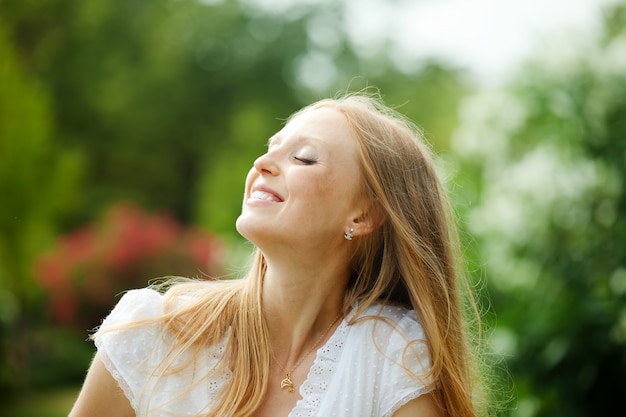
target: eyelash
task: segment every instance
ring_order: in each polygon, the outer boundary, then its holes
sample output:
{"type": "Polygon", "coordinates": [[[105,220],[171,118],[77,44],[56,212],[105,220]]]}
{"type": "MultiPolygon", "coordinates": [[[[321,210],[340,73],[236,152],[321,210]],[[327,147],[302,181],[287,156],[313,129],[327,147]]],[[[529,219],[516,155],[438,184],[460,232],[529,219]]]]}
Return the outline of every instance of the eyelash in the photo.
{"type": "Polygon", "coordinates": [[[309,159],[300,157],[294,157],[294,159],[307,165],[311,165],[316,163],[316,161],[314,160],[309,159]]]}

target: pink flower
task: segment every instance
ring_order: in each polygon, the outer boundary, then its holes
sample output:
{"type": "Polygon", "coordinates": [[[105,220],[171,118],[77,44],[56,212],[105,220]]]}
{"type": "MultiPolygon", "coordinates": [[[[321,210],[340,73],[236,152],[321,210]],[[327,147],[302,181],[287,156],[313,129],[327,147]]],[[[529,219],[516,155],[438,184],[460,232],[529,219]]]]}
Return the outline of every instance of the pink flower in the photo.
{"type": "Polygon", "coordinates": [[[51,308],[53,316],[55,322],[62,323],[67,323],[74,317],[78,309],[78,303],[75,295],[70,292],[66,292],[53,295],[51,302],[51,308]]]}
{"type": "Polygon", "coordinates": [[[197,264],[203,267],[205,272],[212,273],[211,269],[216,265],[221,265],[221,259],[224,259],[225,255],[222,243],[214,236],[203,230],[196,228],[192,228],[188,230],[183,239],[183,245],[185,250],[190,254],[197,264]]]}
{"type": "Polygon", "coordinates": [[[226,252],[223,243],[214,235],[195,227],[183,227],[171,215],[147,213],[135,204],[124,202],[113,206],[94,224],[86,225],[59,238],[55,246],[49,251],[40,255],[34,266],[35,279],[49,294],[50,308],[56,322],[73,324],[81,331],[96,326],[114,305],[116,295],[125,290],[145,286],[149,280],[167,275],[221,275],[226,252]]]}

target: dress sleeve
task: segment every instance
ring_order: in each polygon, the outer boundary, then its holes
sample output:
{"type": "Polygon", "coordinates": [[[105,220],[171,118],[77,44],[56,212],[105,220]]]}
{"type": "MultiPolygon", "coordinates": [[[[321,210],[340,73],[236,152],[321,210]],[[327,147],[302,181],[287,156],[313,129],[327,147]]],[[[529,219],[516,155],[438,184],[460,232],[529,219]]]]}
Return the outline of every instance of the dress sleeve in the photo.
{"type": "Polygon", "coordinates": [[[397,410],[410,401],[433,389],[433,384],[427,373],[430,369],[431,363],[424,333],[414,311],[405,311],[398,322],[397,327],[391,331],[384,340],[378,339],[383,344],[386,359],[384,363],[382,373],[384,380],[381,386],[381,415],[388,417],[392,416],[397,410]]]}
{"type": "Polygon", "coordinates": [[[98,353],[105,366],[121,387],[134,409],[138,411],[142,405],[138,403],[141,396],[141,390],[145,390],[146,370],[152,368],[158,361],[164,347],[160,327],[156,322],[132,327],[125,326],[133,322],[160,317],[163,313],[163,296],[152,289],[140,289],[126,292],[102,323],[94,338],[98,353]]]}

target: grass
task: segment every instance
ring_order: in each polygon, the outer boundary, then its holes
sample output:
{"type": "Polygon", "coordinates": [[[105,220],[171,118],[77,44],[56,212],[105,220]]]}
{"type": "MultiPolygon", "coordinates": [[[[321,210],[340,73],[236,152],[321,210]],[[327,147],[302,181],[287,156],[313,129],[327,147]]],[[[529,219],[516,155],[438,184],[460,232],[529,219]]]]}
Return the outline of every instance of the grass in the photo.
{"type": "Polygon", "coordinates": [[[50,390],[45,392],[30,393],[17,397],[0,407],[0,414],[4,416],[17,417],[67,417],[72,406],[78,394],[78,388],[66,388],[50,390]]]}

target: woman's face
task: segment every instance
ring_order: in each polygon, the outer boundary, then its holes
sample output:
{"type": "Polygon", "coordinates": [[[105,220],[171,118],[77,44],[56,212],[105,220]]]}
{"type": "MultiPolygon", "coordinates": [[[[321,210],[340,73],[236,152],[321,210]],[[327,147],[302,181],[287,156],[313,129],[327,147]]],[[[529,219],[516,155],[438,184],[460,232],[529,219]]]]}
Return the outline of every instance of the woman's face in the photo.
{"type": "Polygon", "coordinates": [[[247,177],[242,212],[237,221],[237,229],[245,237],[260,247],[265,243],[279,242],[293,245],[299,242],[313,245],[343,240],[343,235],[351,226],[352,220],[360,216],[363,208],[359,193],[361,189],[361,177],[358,161],[356,139],[344,115],[334,108],[322,107],[304,112],[293,119],[280,131],[270,139],[267,152],[256,160],[247,177]]]}

